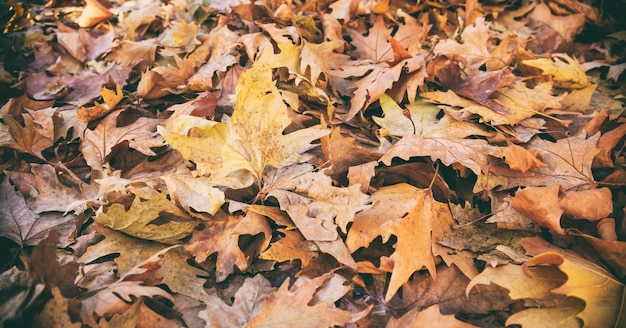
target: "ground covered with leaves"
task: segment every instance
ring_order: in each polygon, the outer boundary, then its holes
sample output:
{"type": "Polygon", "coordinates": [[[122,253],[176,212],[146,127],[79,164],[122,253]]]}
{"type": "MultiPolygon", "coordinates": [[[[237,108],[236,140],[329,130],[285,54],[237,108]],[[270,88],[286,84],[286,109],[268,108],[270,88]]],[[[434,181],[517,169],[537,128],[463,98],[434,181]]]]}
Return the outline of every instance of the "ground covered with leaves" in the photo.
{"type": "Polygon", "coordinates": [[[11,0],[2,3],[0,52],[0,242],[5,254],[0,262],[0,326],[77,327],[327,327],[426,327],[434,325],[452,327],[626,327],[626,225],[624,220],[626,172],[624,103],[626,55],[625,1],[528,0],[442,1],[348,0],[331,1],[149,0],[53,0],[46,2],[11,0]]]}

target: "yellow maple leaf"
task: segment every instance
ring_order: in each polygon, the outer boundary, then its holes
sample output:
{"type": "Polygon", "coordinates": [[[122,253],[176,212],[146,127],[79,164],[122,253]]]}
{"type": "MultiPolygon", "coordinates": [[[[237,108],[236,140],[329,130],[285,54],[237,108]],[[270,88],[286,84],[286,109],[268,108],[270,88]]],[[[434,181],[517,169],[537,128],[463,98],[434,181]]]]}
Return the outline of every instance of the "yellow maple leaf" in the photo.
{"type": "MultiPolygon", "coordinates": [[[[287,134],[283,134],[284,129],[291,123],[286,106],[272,78],[272,67],[270,63],[259,62],[243,74],[238,81],[236,104],[235,110],[229,124],[218,122],[194,128],[199,137],[192,137],[168,130],[160,125],[158,131],[170,145],[181,153],[183,157],[194,162],[200,175],[208,176],[214,184],[236,188],[248,187],[255,179],[259,181],[266,166],[280,168],[308,160],[309,156],[302,153],[314,147],[311,142],[327,134],[328,130],[322,128],[318,125],[287,134]]],[[[179,116],[174,120],[181,120],[179,116]]]]}
{"type": "Polygon", "coordinates": [[[552,54],[551,58],[543,58],[521,61],[525,65],[535,67],[541,69],[544,74],[552,76],[555,86],[564,88],[581,89],[590,86],[591,84],[585,73],[586,69],[575,59],[570,57],[566,54],[552,54]]]}

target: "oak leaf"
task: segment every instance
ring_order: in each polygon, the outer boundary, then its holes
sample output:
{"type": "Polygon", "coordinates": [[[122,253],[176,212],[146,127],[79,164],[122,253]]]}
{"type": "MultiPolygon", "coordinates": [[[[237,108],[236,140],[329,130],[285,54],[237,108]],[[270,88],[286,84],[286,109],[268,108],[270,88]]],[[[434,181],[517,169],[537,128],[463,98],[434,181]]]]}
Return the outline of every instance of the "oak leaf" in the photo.
{"type": "Polygon", "coordinates": [[[575,317],[582,319],[584,326],[595,327],[620,327],[626,324],[626,305],[624,301],[625,285],[616,279],[601,265],[551,245],[542,239],[536,237],[523,240],[522,243],[528,254],[535,257],[524,264],[525,272],[534,268],[555,266],[567,276],[567,280],[557,288],[552,290],[552,293],[580,299],[584,301],[585,306],[575,317]]]}
{"type": "Polygon", "coordinates": [[[334,222],[345,234],[348,224],[353,220],[355,213],[367,208],[368,196],[360,191],[359,186],[354,185],[346,188],[334,187],[331,178],[322,172],[315,172],[313,166],[308,164],[301,164],[277,170],[268,170],[263,178],[262,193],[267,197],[273,197],[277,199],[282,210],[286,210],[291,205],[298,205],[305,206],[312,217],[323,216],[325,221],[334,222]]]}
{"type": "Polygon", "coordinates": [[[310,245],[307,245],[307,239],[304,238],[301,233],[295,230],[277,229],[278,233],[285,235],[280,239],[271,243],[270,247],[262,253],[261,253],[259,257],[266,260],[273,260],[278,262],[291,261],[298,259],[301,261],[303,267],[307,267],[312,258],[316,257],[318,253],[311,249],[310,245]]]}
{"type": "Polygon", "coordinates": [[[489,28],[490,24],[485,21],[484,17],[480,17],[476,19],[475,23],[464,28],[460,36],[461,44],[459,41],[452,39],[447,39],[437,43],[433,50],[436,54],[440,54],[448,56],[452,56],[459,55],[470,65],[477,68],[492,58],[488,48],[487,48],[490,36],[489,33],[489,28]]]}
{"type": "Polygon", "coordinates": [[[494,268],[489,266],[480,274],[470,281],[466,289],[466,294],[479,284],[485,285],[493,283],[509,290],[509,297],[513,300],[524,300],[528,309],[516,313],[507,320],[506,325],[516,323],[530,326],[545,325],[551,326],[580,327],[579,321],[573,316],[583,308],[584,304],[578,300],[552,293],[552,290],[567,281],[567,276],[555,267],[547,266],[536,266],[524,270],[521,265],[508,264],[494,268]]]}

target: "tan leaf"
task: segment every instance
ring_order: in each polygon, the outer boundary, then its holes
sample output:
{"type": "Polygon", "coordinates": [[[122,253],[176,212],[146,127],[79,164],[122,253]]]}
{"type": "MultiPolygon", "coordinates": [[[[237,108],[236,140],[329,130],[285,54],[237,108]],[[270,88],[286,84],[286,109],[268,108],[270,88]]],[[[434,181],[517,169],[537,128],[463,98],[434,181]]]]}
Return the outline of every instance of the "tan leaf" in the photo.
{"type": "Polygon", "coordinates": [[[334,187],[332,179],[323,172],[314,172],[313,166],[306,164],[300,164],[278,170],[267,170],[263,180],[262,192],[266,197],[273,197],[277,199],[282,210],[286,210],[291,205],[298,205],[305,206],[309,217],[322,219],[327,224],[326,228],[332,230],[330,226],[338,227],[345,233],[348,225],[354,218],[355,214],[367,207],[368,196],[362,193],[358,186],[354,185],[346,188],[334,187]]]}
{"type": "Polygon", "coordinates": [[[282,327],[324,327],[337,325],[342,326],[355,321],[364,316],[368,311],[361,312],[356,314],[335,308],[333,303],[336,299],[329,302],[325,300],[314,301],[316,295],[319,289],[333,277],[334,273],[331,273],[312,279],[305,277],[300,277],[290,289],[288,280],[282,284],[279,290],[264,299],[260,311],[243,327],[257,327],[261,326],[282,327]]]}
{"type": "Polygon", "coordinates": [[[200,298],[206,305],[206,309],[200,312],[198,316],[205,320],[207,326],[224,328],[233,327],[242,327],[253,317],[259,313],[263,300],[272,294],[275,290],[271,285],[269,281],[260,274],[258,274],[251,278],[246,278],[242,285],[236,292],[231,306],[229,306],[221,299],[215,295],[207,295],[200,298]]]}
{"type": "Polygon", "coordinates": [[[390,258],[393,263],[393,270],[385,298],[389,300],[414,272],[425,267],[436,278],[435,259],[433,253],[433,238],[443,238],[443,231],[433,219],[448,216],[452,220],[449,208],[446,204],[440,203],[434,200],[427,189],[419,189],[404,183],[381,188],[371,196],[372,207],[357,214],[347,237],[346,244],[353,253],[361,247],[367,247],[377,236],[381,236],[384,244],[394,234],[397,238],[394,252],[390,258]]]}
{"type": "Polygon", "coordinates": [[[318,255],[317,251],[311,249],[311,245],[307,245],[306,240],[301,233],[295,230],[276,229],[285,236],[272,243],[268,249],[261,253],[259,257],[266,260],[273,260],[278,262],[291,261],[298,259],[301,260],[302,266],[305,267],[309,265],[310,260],[318,255]]]}
{"type": "Polygon", "coordinates": [[[530,151],[541,155],[547,167],[531,169],[524,174],[511,170],[507,167],[492,166],[489,171],[479,175],[475,187],[475,191],[483,189],[492,189],[499,186],[503,189],[508,189],[518,186],[538,186],[561,185],[565,191],[572,189],[588,189],[594,180],[591,170],[591,162],[599,150],[596,146],[600,133],[587,138],[583,135],[574,136],[553,142],[536,138],[530,141],[525,148],[530,151]]]}
{"type": "Polygon", "coordinates": [[[441,314],[439,305],[436,304],[418,312],[417,310],[410,311],[398,319],[392,317],[386,326],[387,328],[422,327],[428,326],[436,323],[436,326],[454,328],[462,328],[477,327],[475,326],[456,319],[454,315],[445,315],[441,314]]]}
{"type": "MultiPolygon", "coordinates": [[[[75,228],[75,222],[76,217],[72,215],[65,216],[59,213],[48,213],[40,215],[34,212],[26,203],[24,198],[10,183],[7,177],[0,185],[0,235],[14,241],[20,245],[35,245],[45,238],[51,230],[58,230],[65,239],[75,228]]],[[[68,241],[61,241],[64,245],[68,241]]]]}
{"type": "Polygon", "coordinates": [[[494,149],[490,154],[496,157],[503,158],[505,162],[512,170],[524,173],[532,169],[548,167],[547,165],[543,160],[540,153],[530,151],[520,146],[514,144],[510,144],[506,147],[499,147],[494,149]]]}

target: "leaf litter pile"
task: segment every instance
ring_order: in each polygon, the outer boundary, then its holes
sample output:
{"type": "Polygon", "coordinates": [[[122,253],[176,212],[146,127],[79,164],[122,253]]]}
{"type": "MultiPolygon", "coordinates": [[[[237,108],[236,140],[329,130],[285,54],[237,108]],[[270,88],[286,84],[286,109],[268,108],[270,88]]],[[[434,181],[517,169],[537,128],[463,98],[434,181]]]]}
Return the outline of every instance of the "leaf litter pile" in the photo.
{"type": "Polygon", "coordinates": [[[624,327],[626,323],[625,119],[624,114],[626,31],[623,1],[530,0],[450,1],[341,0],[337,1],[84,0],[10,1],[2,3],[0,61],[0,242],[4,250],[0,288],[0,326],[73,327],[328,327],[423,327],[436,325],[451,327],[624,327]]]}

